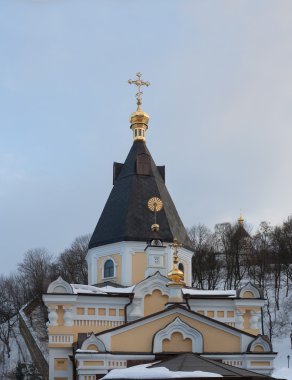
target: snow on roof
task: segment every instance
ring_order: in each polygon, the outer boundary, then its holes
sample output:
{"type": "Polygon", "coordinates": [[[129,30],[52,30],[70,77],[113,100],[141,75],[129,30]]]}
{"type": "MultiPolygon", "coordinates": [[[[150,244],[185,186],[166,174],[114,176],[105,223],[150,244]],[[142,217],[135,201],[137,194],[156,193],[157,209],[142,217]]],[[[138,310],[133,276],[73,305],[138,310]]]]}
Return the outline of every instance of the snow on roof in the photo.
{"type": "Polygon", "coordinates": [[[201,296],[209,296],[207,297],[214,296],[222,296],[230,298],[235,297],[236,297],[236,291],[234,290],[202,290],[185,288],[182,290],[184,294],[194,295],[201,296]]]}
{"type": "Polygon", "coordinates": [[[221,377],[223,376],[216,373],[197,371],[192,371],[188,372],[184,371],[171,371],[164,367],[151,368],[147,368],[148,364],[146,365],[142,365],[134,366],[129,368],[121,369],[115,369],[111,371],[101,379],[104,379],[156,379],[183,378],[189,377],[187,378],[204,377],[221,377]]]}
{"type": "Polygon", "coordinates": [[[117,293],[121,294],[126,293],[126,294],[134,292],[133,291],[134,286],[125,288],[113,287],[111,286],[99,287],[88,285],[74,284],[70,284],[73,290],[74,295],[75,294],[102,294],[117,293]]]}

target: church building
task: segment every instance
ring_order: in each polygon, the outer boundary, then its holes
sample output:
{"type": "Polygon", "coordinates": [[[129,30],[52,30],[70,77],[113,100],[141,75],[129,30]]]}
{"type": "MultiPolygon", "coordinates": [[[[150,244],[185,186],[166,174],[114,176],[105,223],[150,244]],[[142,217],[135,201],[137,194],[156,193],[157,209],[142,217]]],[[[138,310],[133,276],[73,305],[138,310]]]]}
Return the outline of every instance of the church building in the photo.
{"type": "Polygon", "coordinates": [[[88,271],[88,284],[69,284],[60,277],[50,284],[43,300],[48,310],[49,362],[49,380],[94,380],[102,377],[113,369],[129,367],[134,364],[149,363],[183,353],[193,353],[203,358],[213,359],[220,362],[266,375],[271,373],[275,354],[268,339],[261,334],[261,311],[265,302],[261,289],[249,283],[241,288],[230,291],[217,290],[207,291],[192,288],[192,244],[165,184],[165,167],[156,165],[146,145],[146,135],[150,116],[141,109],[141,86],[149,86],[137,73],[137,79],[129,82],[138,86],[137,109],[130,117],[130,125],[133,135],[133,144],[124,163],[113,163],[113,187],[92,235],[87,255],[88,271]]]}

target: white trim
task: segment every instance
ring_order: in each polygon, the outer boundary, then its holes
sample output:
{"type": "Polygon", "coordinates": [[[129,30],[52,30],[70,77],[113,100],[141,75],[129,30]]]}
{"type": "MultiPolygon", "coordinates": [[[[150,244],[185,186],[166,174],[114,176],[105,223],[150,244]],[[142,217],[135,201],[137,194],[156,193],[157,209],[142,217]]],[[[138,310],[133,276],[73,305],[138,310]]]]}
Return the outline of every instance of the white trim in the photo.
{"type": "Polygon", "coordinates": [[[271,346],[262,336],[258,336],[251,344],[250,349],[251,352],[256,353],[258,352],[253,350],[255,349],[256,346],[261,346],[264,350],[264,352],[271,352],[271,346]]]}
{"type": "Polygon", "coordinates": [[[135,295],[132,304],[128,308],[127,313],[128,311],[128,320],[133,320],[138,319],[144,317],[144,299],[146,295],[151,295],[154,290],[158,290],[162,293],[160,294],[169,296],[169,290],[165,285],[170,281],[159,272],[156,272],[155,274],[147,278],[136,285],[133,291],[135,295]]]}
{"type": "Polygon", "coordinates": [[[105,352],[105,346],[103,342],[99,339],[96,337],[94,333],[93,333],[82,343],[81,350],[87,350],[90,345],[92,344],[96,346],[98,350],[98,352],[105,352]]]}
{"type": "Polygon", "coordinates": [[[53,293],[60,294],[64,293],[73,294],[73,292],[72,288],[70,284],[64,280],[63,280],[61,276],[60,276],[48,286],[47,293],[53,293]]]}
{"type": "Polygon", "coordinates": [[[189,338],[192,342],[192,352],[201,353],[203,352],[203,337],[199,331],[195,329],[188,325],[184,322],[178,317],[163,329],[156,333],[153,340],[153,353],[159,353],[163,351],[162,347],[164,338],[170,340],[173,333],[177,332],[181,333],[184,339],[189,338]]]}
{"type": "MultiPolygon", "coordinates": [[[[238,297],[240,298],[244,298],[244,296],[243,296],[245,292],[251,292],[253,294],[254,298],[261,298],[261,295],[258,289],[249,282],[250,283],[248,283],[242,287],[239,291],[238,297]]],[[[250,301],[250,298],[246,298],[249,299],[250,301]]]]}
{"type": "Polygon", "coordinates": [[[117,265],[118,265],[112,256],[104,256],[106,257],[102,257],[101,262],[102,280],[107,280],[107,281],[111,280],[115,280],[116,279],[117,265]],[[113,263],[113,269],[114,271],[113,276],[109,277],[104,277],[104,269],[105,263],[109,260],[111,260],[113,263]]]}

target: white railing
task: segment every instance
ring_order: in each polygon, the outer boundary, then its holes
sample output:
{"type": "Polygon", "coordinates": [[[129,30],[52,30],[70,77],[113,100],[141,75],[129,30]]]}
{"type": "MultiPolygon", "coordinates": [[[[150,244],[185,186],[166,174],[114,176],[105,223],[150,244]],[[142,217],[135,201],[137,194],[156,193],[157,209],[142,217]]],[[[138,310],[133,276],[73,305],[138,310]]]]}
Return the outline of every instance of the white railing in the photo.
{"type": "Polygon", "coordinates": [[[127,366],[127,361],[123,361],[111,360],[113,361],[108,361],[108,363],[107,363],[109,368],[126,368],[127,366]]]}
{"type": "Polygon", "coordinates": [[[49,335],[49,345],[50,343],[57,344],[62,344],[66,343],[71,344],[73,343],[73,335],[49,335]]]}
{"type": "Polygon", "coordinates": [[[74,320],[74,325],[77,326],[96,327],[107,327],[111,328],[112,327],[116,327],[121,325],[125,323],[122,321],[117,321],[99,320],[90,320],[76,319],[78,320],[74,320]]]}
{"type": "Polygon", "coordinates": [[[222,362],[225,364],[231,365],[237,367],[242,368],[243,364],[243,361],[241,360],[223,360],[222,362]]]}

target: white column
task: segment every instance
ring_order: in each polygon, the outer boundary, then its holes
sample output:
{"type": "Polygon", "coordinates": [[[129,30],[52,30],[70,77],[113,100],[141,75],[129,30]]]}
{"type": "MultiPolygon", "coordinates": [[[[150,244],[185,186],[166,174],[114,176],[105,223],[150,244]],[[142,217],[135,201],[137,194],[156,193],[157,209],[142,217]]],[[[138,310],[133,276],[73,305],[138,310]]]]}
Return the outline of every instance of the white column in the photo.
{"type": "Polygon", "coordinates": [[[244,323],[243,312],[240,310],[236,310],[236,316],[235,323],[235,327],[239,329],[243,329],[244,327],[244,323]]]}

